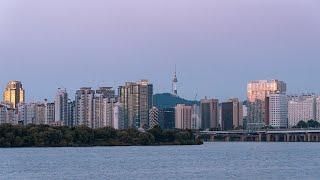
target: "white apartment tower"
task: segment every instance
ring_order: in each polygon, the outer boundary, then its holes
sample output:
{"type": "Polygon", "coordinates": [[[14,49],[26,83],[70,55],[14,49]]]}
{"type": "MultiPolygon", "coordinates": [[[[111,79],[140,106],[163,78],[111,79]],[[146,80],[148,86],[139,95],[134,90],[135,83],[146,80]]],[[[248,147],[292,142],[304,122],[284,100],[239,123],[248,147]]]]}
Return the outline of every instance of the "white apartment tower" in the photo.
{"type": "Polygon", "coordinates": [[[123,129],[125,128],[124,115],[124,111],[123,104],[122,104],[118,102],[114,104],[113,111],[113,126],[111,126],[115,129],[123,129]]]}
{"type": "Polygon", "coordinates": [[[196,104],[192,106],[191,122],[191,129],[201,129],[201,119],[200,106],[196,104]]]}
{"type": "Polygon", "coordinates": [[[75,100],[75,115],[74,126],[84,125],[91,128],[94,128],[95,124],[94,123],[94,99],[95,91],[93,90],[89,87],[84,87],[77,90],[75,100]]]}
{"type": "Polygon", "coordinates": [[[315,120],[319,122],[320,122],[320,96],[317,96],[316,101],[316,119],[315,120]]]}
{"type": "Polygon", "coordinates": [[[316,99],[315,95],[311,94],[309,95],[293,96],[289,97],[288,106],[288,121],[289,127],[292,127],[297,125],[299,121],[304,121],[306,122],[310,120],[316,120],[317,113],[316,112],[316,99]]]}
{"type": "Polygon", "coordinates": [[[286,94],[282,93],[272,93],[268,95],[269,107],[269,125],[275,128],[287,128],[288,124],[288,109],[287,98],[286,94]]]}

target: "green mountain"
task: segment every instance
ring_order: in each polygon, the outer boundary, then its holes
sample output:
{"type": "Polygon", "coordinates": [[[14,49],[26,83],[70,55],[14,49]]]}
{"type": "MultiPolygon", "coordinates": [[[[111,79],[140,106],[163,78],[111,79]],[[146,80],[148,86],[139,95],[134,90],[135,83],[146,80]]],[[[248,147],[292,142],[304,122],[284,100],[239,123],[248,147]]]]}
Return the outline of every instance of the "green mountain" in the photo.
{"type": "Polygon", "coordinates": [[[153,102],[154,106],[160,109],[167,108],[175,107],[177,104],[181,104],[190,105],[199,104],[199,102],[197,101],[186,100],[186,99],[173,95],[169,93],[164,93],[160,94],[155,94],[153,97],[153,102]]]}

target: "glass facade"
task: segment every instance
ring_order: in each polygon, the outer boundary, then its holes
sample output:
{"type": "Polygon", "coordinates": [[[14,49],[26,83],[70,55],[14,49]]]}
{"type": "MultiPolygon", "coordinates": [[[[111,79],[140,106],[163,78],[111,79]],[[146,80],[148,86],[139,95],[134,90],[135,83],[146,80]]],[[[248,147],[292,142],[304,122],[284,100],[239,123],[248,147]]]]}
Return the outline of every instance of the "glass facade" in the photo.
{"type": "Polygon", "coordinates": [[[20,81],[10,81],[7,86],[3,94],[3,101],[10,104],[13,108],[16,108],[19,103],[24,103],[25,101],[25,92],[20,81]]]}

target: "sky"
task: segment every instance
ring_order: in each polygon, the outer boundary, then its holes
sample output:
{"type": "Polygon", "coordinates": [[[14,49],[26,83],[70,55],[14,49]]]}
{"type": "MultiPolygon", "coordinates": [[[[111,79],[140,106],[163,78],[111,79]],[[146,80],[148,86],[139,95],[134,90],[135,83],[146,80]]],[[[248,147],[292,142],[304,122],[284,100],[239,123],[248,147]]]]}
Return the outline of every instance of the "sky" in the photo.
{"type": "Polygon", "coordinates": [[[245,98],[247,81],[262,79],[280,79],[287,83],[289,93],[320,92],[320,0],[314,0],[168,0],[45,0],[0,0],[0,91],[2,92],[9,80],[21,80],[26,91],[27,101],[53,99],[57,88],[62,87],[67,88],[72,97],[77,89],[84,86],[96,88],[100,86],[119,86],[128,81],[136,81],[140,79],[149,79],[154,85],[154,93],[170,92],[173,71],[176,65],[179,83],[178,88],[180,96],[191,99],[203,97],[225,99],[232,97],[245,98]]]}

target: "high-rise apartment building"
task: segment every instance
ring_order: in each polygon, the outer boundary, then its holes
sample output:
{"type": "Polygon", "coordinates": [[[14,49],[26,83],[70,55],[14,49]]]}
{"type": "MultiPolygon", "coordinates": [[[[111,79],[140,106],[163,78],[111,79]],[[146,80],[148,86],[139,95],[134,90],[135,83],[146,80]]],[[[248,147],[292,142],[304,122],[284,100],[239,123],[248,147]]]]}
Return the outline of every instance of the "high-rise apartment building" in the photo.
{"type": "Polygon", "coordinates": [[[200,103],[201,121],[201,128],[203,129],[207,129],[218,128],[218,114],[219,100],[215,99],[202,99],[200,103]]]}
{"type": "Polygon", "coordinates": [[[271,93],[268,95],[269,109],[269,125],[275,128],[287,128],[288,124],[288,103],[286,94],[280,93],[271,93]]]}
{"type": "Polygon", "coordinates": [[[48,122],[46,122],[47,118],[47,113],[46,104],[44,103],[36,103],[35,110],[35,120],[33,124],[40,125],[40,124],[45,125],[43,124],[48,124],[48,122]]]}
{"type": "Polygon", "coordinates": [[[242,102],[241,102],[237,99],[229,99],[228,101],[221,103],[221,125],[223,130],[231,130],[239,128],[243,128],[243,113],[242,102]]]}
{"type": "Polygon", "coordinates": [[[125,122],[126,128],[140,128],[148,127],[149,125],[149,112],[152,107],[153,89],[153,85],[147,80],[142,80],[136,83],[129,82],[124,85],[125,86],[120,86],[118,90],[119,92],[119,102],[123,104],[124,108],[124,112],[125,122]]]}
{"type": "Polygon", "coordinates": [[[36,124],[36,117],[37,107],[37,103],[31,102],[33,103],[30,103],[26,104],[26,109],[27,113],[26,122],[24,123],[25,125],[32,124],[36,124]]]}
{"type": "Polygon", "coordinates": [[[46,124],[47,124],[51,125],[55,123],[55,103],[53,103],[45,102],[46,108],[46,121],[45,119],[46,124]]]}
{"type": "Polygon", "coordinates": [[[112,127],[113,125],[113,112],[116,101],[115,98],[101,98],[101,96],[97,96],[99,97],[95,97],[94,104],[94,120],[96,125],[95,126],[96,128],[107,127],[112,127]]]}
{"type": "Polygon", "coordinates": [[[125,128],[124,119],[124,111],[123,104],[122,104],[118,102],[114,104],[113,111],[113,123],[112,127],[115,129],[123,129],[125,128]]]}
{"type": "Polygon", "coordinates": [[[288,123],[289,127],[292,127],[297,125],[299,121],[304,121],[306,122],[310,120],[315,120],[317,116],[316,109],[317,109],[316,102],[316,96],[313,94],[309,94],[307,95],[295,96],[291,96],[289,97],[288,106],[288,123]]]}
{"type": "Polygon", "coordinates": [[[152,107],[149,112],[149,124],[150,128],[151,128],[157,125],[161,126],[162,125],[163,117],[163,113],[156,107],[152,107]]]}
{"type": "Polygon", "coordinates": [[[5,103],[4,104],[0,104],[0,124],[6,123],[15,125],[18,124],[18,117],[16,113],[16,109],[13,109],[11,103],[10,105],[5,103]]]}
{"type": "Polygon", "coordinates": [[[115,90],[111,87],[101,87],[97,90],[96,91],[96,95],[98,95],[104,98],[110,98],[108,99],[112,98],[115,98],[115,90]]]}
{"type": "Polygon", "coordinates": [[[94,100],[94,126],[95,128],[106,127],[112,127],[113,121],[113,112],[114,104],[116,103],[115,92],[112,88],[113,87],[100,87],[97,91],[96,89],[96,94],[94,100]]]}
{"type": "Polygon", "coordinates": [[[7,85],[5,90],[3,94],[3,101],[11,104],[12,108],[16,108],[19,103],[24,103],[25,101],[25,91],[22,86],[22,83],[19,81],[10,81],[7,85]]]}
{"type": "Polygon", "coordinates": [[[95,91],[93,90],[89,87],[83,87],[76,91],[75,102],[75,115],[74,126],[84,125],[88,127],[93,128],[95,127],[94,120],[94,103],[95,91]]]}
{"type": "Polygon", "coordinates": [[[68,103],[68,124],[67,126],[69,127],[73,127],[75,124],[75,115],[76,117],[75,112],[76,112],[75,109],[75,101],[73,101],[69,100],[68,103]]]}
{"type": "Polygon", "coordinates": [[[285,94],[286,92],[286,85],[287,84],[282,81],[276,80],[260,80],[256,81],[251,81],[247,86],[247,92],[248,104],[247,102],[248,110],[247,125],[249,129],[257,129],[261,128],[266,125],[269,125],[269,105],[268,98],[267,98],[270,93],[281,93],[285,94]]]}
{"type": "Polygon", "coordinates": [[[54,101],[55,107],[55,123],[60,123],[67,126],[68,124],[68,94],[66,90],[67,89],[60,89],[60,87],[57,91],[55,98],[55,103],[54,101]]]}
{"type": "Polygon", "coordinates": [[[7,123],[6,118],[7,110],[7,106],[3,104],[0,104],[0,124],[2,124],[7,123]]]}
{"type": "Polygon", "coordinates": [[[177,104],[175,108],[175,128],[180,129],[191,129],[191,122],[192,110],[192,106],[188,106],[183,104],[177,104]]]}
{"type": "Polygon", "coordinates": [[[319,122],[320,122],[320,96],[317,96],[316,99],[316,116],[315,120],[319,122]]]}
{"type": "Polygon", "coordinates": [[[192,107],[191,122],[191,129],[196,129],[194,130],[201,129],[201,119],[200,106],[196,104],[195,103],[192,107]]]}

